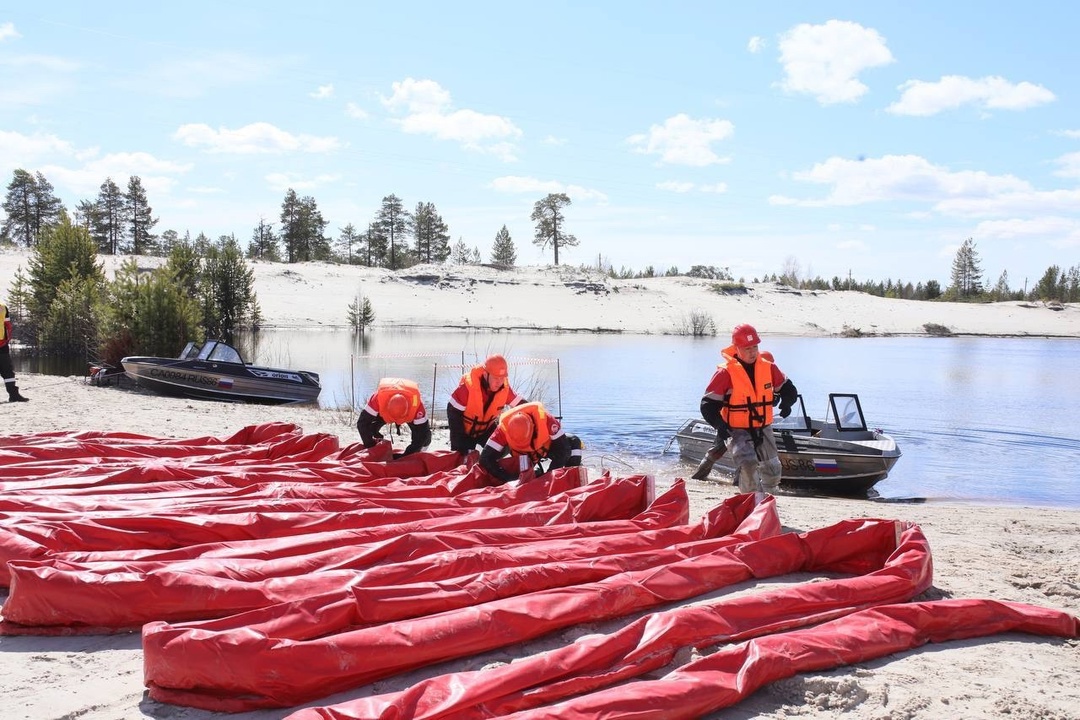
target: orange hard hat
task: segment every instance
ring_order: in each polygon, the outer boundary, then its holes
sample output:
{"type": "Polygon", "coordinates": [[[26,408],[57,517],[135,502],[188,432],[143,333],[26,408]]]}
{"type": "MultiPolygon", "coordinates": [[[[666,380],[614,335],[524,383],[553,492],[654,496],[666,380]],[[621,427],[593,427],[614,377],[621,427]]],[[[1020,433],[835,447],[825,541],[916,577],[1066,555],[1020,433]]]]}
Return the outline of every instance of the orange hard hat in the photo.
{"type": "Polygon", "coordinates": [[[733,328],[731,340],[733,345],[738,348],[745,348],[758,345],[760,344],[760,338],[755,328],[748,324],[741,324],[733,328]]]}
{"type": "Polygon", "coordinates": [[[532,419],[526,413],[520,412],[512,415],[507,419],[505,423],[507,438],[511,446],[522,447],[526,447],[532,442],[534,426],[532,419]]]}
{"type": "Polygon", "coordinates": [[[388,398],[381,413],[385,419],[394,424],[406,424],[410,419],[410,412],[409,402],[405,395],[400,393],[396,393],[388,398]]]}
{"type": "Polygon", "coordinates": [[[493,355],[488,357],[484,364],[484,368],[485,372],[495,377],[506,378],[508,375],[508,365],[504,357],[500,355],[493,355]]]}

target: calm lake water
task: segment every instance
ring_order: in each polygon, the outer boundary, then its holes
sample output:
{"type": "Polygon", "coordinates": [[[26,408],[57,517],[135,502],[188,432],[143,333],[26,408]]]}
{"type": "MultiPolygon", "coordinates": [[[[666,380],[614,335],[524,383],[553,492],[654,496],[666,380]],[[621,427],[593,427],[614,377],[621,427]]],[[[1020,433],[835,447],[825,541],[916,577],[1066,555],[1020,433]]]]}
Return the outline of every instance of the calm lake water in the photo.
{"type": "MultiPolygon", "coordinates": [[[[1080,340],[972,338],[765,338],[764,344],[802,393],[808,414],[823,418],[829,392],[858,392],[869,424],[895,436],[904,454],[887,479],[875,486],[881,497],[964,500],[1080,507],[1080,426],[1075,418],[1080,404],[1080,340]]],[[[589,453],[617,471],[693,471],[678,462],[677,446],[668,442],[684,420],[697,414],[699,398],[718,361],[724,339],[653,336],[402,331],[369,333],[361,346],[349,333],[322,331],[262,331],[255,348],[245,347],[249,359],[261,364],[319,371],[323,382],[322,405],[343,407],[364,401],[381,375],[417,378],[436,417],[443,417],[447,396],[466,365],[499,351],[511,361],[511,380],[520,393],[543,400],[563,417],[564,428],[582,437],[589,453]]],[[[17,371],[51,371],[20,358],[17,371]]]]}

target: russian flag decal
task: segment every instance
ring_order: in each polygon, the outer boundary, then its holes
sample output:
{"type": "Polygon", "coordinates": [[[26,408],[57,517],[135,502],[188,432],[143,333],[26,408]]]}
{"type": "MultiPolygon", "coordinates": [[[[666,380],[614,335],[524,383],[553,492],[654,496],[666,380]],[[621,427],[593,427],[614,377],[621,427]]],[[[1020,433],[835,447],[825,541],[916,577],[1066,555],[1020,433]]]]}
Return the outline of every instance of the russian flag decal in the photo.
{"type": "Polygon", "coordinates": [[[233,388],[233,380],[229,378],[219,378],[217,385],[220,388],[225,389],[229,389],[233,388]]]}
{"type": "Polygon", "coordinates": [[[815,458],[813,461],[815,471],[822,473],[836,473],[840,471],[836,460],[829,458],[819,459],[815,458]]]}

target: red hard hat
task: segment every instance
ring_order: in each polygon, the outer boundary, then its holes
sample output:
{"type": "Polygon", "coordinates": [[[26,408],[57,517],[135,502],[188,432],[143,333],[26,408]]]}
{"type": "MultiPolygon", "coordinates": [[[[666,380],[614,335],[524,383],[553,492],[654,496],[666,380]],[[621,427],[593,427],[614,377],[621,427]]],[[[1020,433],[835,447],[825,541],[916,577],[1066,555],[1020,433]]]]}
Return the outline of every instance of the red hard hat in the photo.
{"type": "Polygon", "coordinates": [[[731,338],[732,344],[739,348],[743,348],[760,345],[760,338],[755,328],[748,324],[740,324],[733,329],[731,338]]]}
{"type": "Polygon", "coordinates": [[[484,370],[489,374],[496,377],[505,378],[508,376],[508,366],[504,357],[500,355],[493,355],[488,357],[484,364],[484,370]]]}
{"type": "Polygon", "coordinates": [[[528,415],[523,412],[512,414],[506,421],[506,430],[507,438],[511,445],[515,447],[527,447],[532,441],[534,428],[532,419],[528,415]]]}
{"type": "Polygon", "coordinates": [[[396,424],[405,424],[411,419],[409,416],[409,402],[405,395],[398,393],[394,393],[386,402],[381,414],[390,422],[396,424]]]}

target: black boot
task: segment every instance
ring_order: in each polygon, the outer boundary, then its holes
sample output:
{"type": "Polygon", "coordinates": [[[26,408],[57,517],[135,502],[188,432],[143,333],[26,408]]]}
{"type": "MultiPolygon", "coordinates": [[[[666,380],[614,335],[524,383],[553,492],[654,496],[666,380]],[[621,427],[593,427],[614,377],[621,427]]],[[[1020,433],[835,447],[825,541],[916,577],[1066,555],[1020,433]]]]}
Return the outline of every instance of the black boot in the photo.
{"type": "Polygon", "coordinates": [[[27,402],[30,400],[20,394],[16,385],[15,384],[11,384],[7,387],[9,395],[9,402],[27,402]]]}

